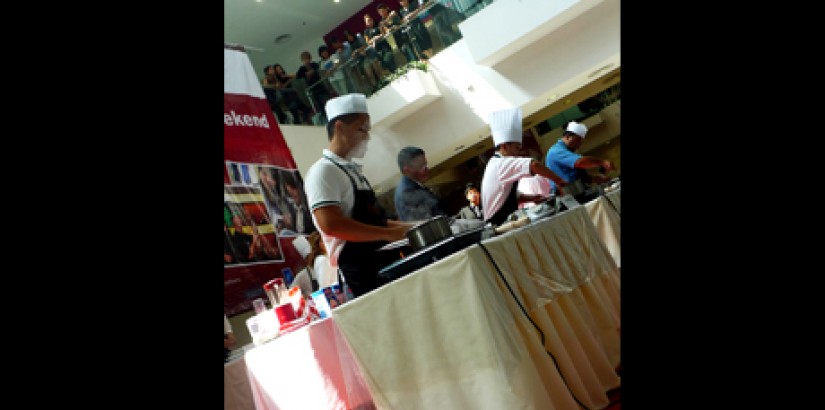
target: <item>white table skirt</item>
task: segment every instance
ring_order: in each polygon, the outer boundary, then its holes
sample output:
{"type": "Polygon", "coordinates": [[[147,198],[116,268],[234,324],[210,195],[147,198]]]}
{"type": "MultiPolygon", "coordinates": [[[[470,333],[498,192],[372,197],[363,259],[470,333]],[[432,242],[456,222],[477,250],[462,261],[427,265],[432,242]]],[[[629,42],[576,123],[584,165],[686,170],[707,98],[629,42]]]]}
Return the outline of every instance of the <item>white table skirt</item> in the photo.
{"type": "Polygon", "coordinates": [[[591,409],[603,408],[609,403],[605,392],[621,385],[615,369],[620,363],[619,347],[620,311],[620,273],[606,247],[599,238],[592,220],[585,207],[579,207],[512,232],[483,242],[502,272],[506,285],[482,248],[476,245],[441,260],[336,309],[332,316],[350,345],[378,409],[543,409],[580,410],[573,395],[591,409]],[[543,347],[539,334],[510,294],[508,284],[545,336],[543,347]],[[553,354],[558,364],[558,370],[547,352],[553,354]]]}
{"type": "Polygon", "coordinates": [[[620,204],[620,190],[617,190],[593,200],[584,205],[591,217],[599,237],[603,241],[618,267],[621,267],[620,219],[620,204]]]}

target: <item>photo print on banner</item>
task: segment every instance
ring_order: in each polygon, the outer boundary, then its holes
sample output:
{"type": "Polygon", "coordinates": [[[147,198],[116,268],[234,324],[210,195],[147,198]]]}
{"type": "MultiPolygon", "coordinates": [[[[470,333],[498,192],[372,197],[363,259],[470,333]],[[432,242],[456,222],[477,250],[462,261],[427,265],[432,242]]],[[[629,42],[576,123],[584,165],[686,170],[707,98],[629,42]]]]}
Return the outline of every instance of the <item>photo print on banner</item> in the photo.
{"type": "Polygon", "coordinates": [[[280,262],[285,261],[278,239],[276,231],[266,207],[260,188],[254,186],[238,185],[224,185],[224,211],[225,225],[224,248],[224,265],[235,265],[280,262]]]}
{"type": "Polygon", "coordinates": [[[307,235],[316,230],[312,221],[310,211],[308,206],[303,182],[298,170],[283,168],[266,164],[243,163],[231,161],[226,161],[227,172],[233,186],[245,186],[256,187],[260,189],[268,214],[278,236],[286,236],[307,235]]]}

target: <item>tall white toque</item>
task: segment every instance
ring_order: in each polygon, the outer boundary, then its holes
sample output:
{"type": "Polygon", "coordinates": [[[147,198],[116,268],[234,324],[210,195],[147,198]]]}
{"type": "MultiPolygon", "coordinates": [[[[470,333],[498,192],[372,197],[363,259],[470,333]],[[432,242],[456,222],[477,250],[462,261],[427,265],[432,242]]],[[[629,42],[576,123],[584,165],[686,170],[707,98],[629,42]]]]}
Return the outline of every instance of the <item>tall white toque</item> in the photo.
{"type": "Polygon", "coordinates": [[[522,142],[522,113],[521,108],[511,108],[492,112],[489,115],[489,123],[495,147],[506,142],[522,142]]]}

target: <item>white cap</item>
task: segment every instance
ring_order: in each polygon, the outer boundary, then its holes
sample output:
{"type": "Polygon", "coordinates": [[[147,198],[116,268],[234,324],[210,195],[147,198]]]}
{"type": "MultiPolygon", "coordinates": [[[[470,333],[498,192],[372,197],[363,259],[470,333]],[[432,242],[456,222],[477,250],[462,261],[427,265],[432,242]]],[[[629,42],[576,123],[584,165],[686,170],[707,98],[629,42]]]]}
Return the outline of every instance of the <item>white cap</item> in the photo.
{"type": "Polygon", "coordinates": [[[584,124],[579,123],[572,121],[566,126],[566,131],[571,132],[583,138],[585,137],[588,130],[584,124]]]}
{"type": "Polygon", "coordinates": [[[521,108],[512,108],[491,112],[489,116],[489,123],[494,144],[494,147],[506,142],[522,142],[522,113],[521,108]]]}
{"type": "Polygon", "coordinates": [[[299,235],[291,242],[295,248],[301,256],[302,258],[306,258],[306,256],[311,252],[311,247],[309,243],[304,236],[299,235]]]}
{"type": "Polygon", "coordinates": [[[352,93],[354,94],[348,94],[328,100],[325,106],[326,115],[328,120],[331,120],[341,115],[356,113],[368,113],[366,98],[364,94],[352,93]]]}

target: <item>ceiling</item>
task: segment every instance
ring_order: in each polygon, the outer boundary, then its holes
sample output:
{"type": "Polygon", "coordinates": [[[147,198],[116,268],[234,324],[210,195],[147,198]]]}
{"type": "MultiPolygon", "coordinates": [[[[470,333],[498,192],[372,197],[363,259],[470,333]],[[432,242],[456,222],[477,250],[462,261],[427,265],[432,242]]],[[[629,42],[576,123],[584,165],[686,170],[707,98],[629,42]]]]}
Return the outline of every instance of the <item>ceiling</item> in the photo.
{"type": "Polygon", "coordinates": [[[332,0],[224,0],[224,39],[226,43],[244,45],[254,70],[261,77],[264,66],[277,63],[283,65],[287,72],[295,73],[300,65],[300,53],[305,50],[313,54],[313,59],[317,60],[317,47],[323,44],[323,36],[373,1],[369,0],[341,0],[337,3],[332,0]],[[275,38],[288,33],[292,38],[276,43],[275,38]]]}

